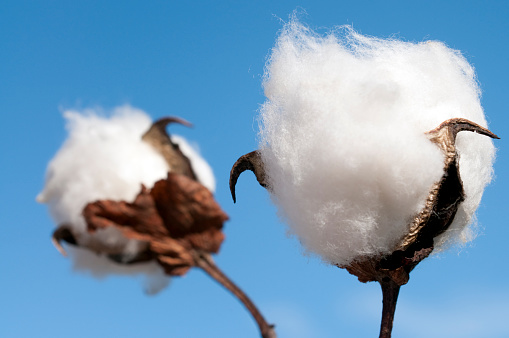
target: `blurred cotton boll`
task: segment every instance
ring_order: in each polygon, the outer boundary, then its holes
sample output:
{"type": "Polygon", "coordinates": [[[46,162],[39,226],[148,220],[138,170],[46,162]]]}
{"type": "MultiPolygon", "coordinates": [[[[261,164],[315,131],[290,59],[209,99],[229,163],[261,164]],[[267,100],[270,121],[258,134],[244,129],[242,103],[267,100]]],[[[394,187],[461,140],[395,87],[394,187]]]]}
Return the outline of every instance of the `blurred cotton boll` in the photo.
{"type": "MultiPolygon", "coordinates": [[[[44,190],[37,197],[37,201],[48,204],[51,215],[57,225],[65,224],[69,226],[79,246],[85,248],[91,246],[105,248],[114,248],[127,257],[135,256],[144,245],[138,241],[124,238],[118,230],[113,228],[104,229],[91,234],[87,230],[87,225],[82,215],[83,208],[89,203],[99,200],[114,200],[132,202],[140,190],[142,184],[149,188],[157,181],[165,178],[171,169],[163,157],[150,145],[142,140],[142,136],[150,127],[152,122],[149,116],[141,110],[128,106],[114,108],[109,117],[103,117],[100,110],[89,109],[82,111],[69,110],[64,112],[64,116],[67,121],[68,137],[61,148],[48,165],[44,190]]],[[[160,266],[153,262],[149,262],[126,265],[117,264],[103,255],[80,248],[68,247],[76,269],[88,271],[98,277],[110,274],[140,274],[148,276],[146,292],[153,293],[167,285],[168,280],[160,266]]],[[[213,191],[215,183],[211,168],[189,144],[181,137],[175,137],[174,141],[179,144],[184,154],[190,158],[192,164],[199,163],[194,169],[202,184],[213,191]]]]}
{"type": "MultiPolygon", "coordinates": [[[[444,174],[444,154],[424,134],[450,118],[465,118],[486,127],[486,122],[480,102],[480,93],[473,69],[461,54],[437,41],[414,43],[391,39],[386,40],[361,35],[348,26],[341,27],[328,35],[321,36],[294,20],[284,26],[271,53],[266,69],[264,88],[267,100],[260,110],[260,151],[272,197],[282,217],[290,226],[291,233],[297,235],[307,250],[318,254],[327,262],[345,266],[359,257],[390,254],[398,242],[408,230],[412,219],[423,207],[431,188],[444,174]]],[[[466,197],[448,231],[435,240],[435,247],[469,240],[474,236],[470,225],[486,185],[490,182],[495,151],[491,140],[472,133],[459,133],[456,146],[460,157],[459,167],[466,197]]]]}

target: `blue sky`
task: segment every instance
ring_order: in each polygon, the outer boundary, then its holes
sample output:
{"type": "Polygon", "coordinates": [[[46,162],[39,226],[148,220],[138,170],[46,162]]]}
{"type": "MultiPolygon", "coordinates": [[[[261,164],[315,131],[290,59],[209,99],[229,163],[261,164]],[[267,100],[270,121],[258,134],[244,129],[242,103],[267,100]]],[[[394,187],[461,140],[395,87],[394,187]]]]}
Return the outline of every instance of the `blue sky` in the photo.
{"type": "Polygon", "coordinates": [[[156,296],[146,296],[135,278],[113,277],[100,280],[72,271],[71,262],[58,254],[49,241],[53,225],[45,206],[36,204],[35,196],[43,187],[45,167],[65,138],[63,109],[101,106],[107,109],[126,103],[146,111],[154,118],[174,114],[195,123],[193,129],[174,127],[173,131],[199,144],[202,153],[214,169],[218,185],[216,198],[231,219],[224,228],[227,238],[216,260],[219,266],[248,293],[277,330],[279,337],[377,337],[381,311],[381,293],[377,284],[362,284],[345,271],[323,264],[317,258],[304,256],[297,239],[288,237],[265,190],[260,188],[251,174],[242,175],[237,186],[238,202],[234,206],[228,191],[228,177],[231,166],[239,156],[257,148],[257,111],[264,100],[261,81],[266,58],[284,21],[297,8],[305,11],[300,20],[322,33],[337,25],[352,24],[360,33],[382,37],[396,36],[409,41],[440,40],[463,53],[476,69],[483,93],[482,102],[492,131],[499,135],[495,180],[487,189],[477,215],[482,234],[469,246],[427,259],[413,271],[410,282],[401,289],[393,337],[508,337],[509,298],[507,257],[507,177],[506,136],[508,104],[509,4],[504,1],[386,1],[382,2],[344,1],[19,1],[4,0],[0,5],[0,155],[0,226],[4,239],[0,245],[0,337],[259,337],[256,325],[238,301],[199,270],[191,271],[185,278],[175,278],[169,287],[156,296]]]}

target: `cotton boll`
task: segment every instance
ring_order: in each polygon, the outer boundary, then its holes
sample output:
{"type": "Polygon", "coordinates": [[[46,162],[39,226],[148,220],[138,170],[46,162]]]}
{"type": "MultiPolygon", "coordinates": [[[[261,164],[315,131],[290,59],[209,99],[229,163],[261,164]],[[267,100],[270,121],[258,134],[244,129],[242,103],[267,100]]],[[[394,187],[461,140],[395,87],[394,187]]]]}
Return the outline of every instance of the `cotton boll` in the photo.
{"type": "MultiPolygon", "coordinates": [[[[260,110],[260,150],[274,201],[282,218],[289,223],[291,231],[299,237],[307,250],[320,254],[326,261],[344,266],[358,257],[391,253],[395,245],[407,231],[411,219],[422,209],[431,188],[443,175],[444,157],[438,147],[427,139],[425,133],[451,117],[463,117],[486,127],[486,123],[479,99],[479,91],[472,68],[459,52],[450,49],[440,42],[413,43],[362,36],[349,27],[341,27],[337,33],[321,37],[294,20],[284,27],[270,56],[263,84],[267,100],[260,110]]],[[[450,230],[437,240],[437,244],[465,240],[469,223],[480,201],[484,187],[490,181],[494,151],[492,141],[475,134],[459,133],[457,147],[460,157],[460,173],[464,183],[466,197],[450,230]]]]}
{"type": "MultiPolygon", "coordinates": [[[[81,247],[105,246],[109,248],[117,248],[126,256],[134,256],[143,249],[143,243],[135,240],[128,240],[116,229],[112,227],[89,234],[82,213],[83,209],[88,203],[105,199],[132,202],[143,185],[150,189],[156,181],[166,178],[168,171],[171,171],[163,157],[150,145],[142,140],[142,135],[148,130],[152,123],[151,119],[142,111],[128,106],[122,106],[113,110],[110,118],[99,116],[100,111],[89,109],[82,112],[70,110],[63,113],[67,121],[68,138],[48,166],[45,187],[36,199],[40,202],[47,203],[56,225],[68,224],[81,247]]],[[[70,247],[69,250],[76,269],[89,271],[95,276],[103,276],[109,274],[147,275],[147,292],[152,293],[169,283],[161,268],[154,262],[149,263],[125,265],[117,264],[104,257],[83,249],[70,247]]],[[[208,164],[180,137],[175,137],[185,155],[189,157],[197,176],[204,179],[204,183],[210,190],[214,190],[214,177],[208,164]]]]}

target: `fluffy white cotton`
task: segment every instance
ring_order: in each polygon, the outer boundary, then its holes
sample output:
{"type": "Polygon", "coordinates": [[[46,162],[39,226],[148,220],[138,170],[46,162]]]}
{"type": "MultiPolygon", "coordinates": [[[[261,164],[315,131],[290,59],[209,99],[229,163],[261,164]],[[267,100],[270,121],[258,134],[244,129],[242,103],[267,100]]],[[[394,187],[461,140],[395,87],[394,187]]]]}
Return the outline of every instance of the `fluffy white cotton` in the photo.
{"type": "MultiPolygon", "coordinates": [[[[436,41],[413,43],[390,39],[386,40],[360,35],[347,26],[321,37],[293,19],[281,31],[266,67],[264,87],[267,100],[260,110],[260,147],[267,172],[274,202],[289,225],[292,233],[297,235],[307,250],[319,254],[324,260],[336,264],[348,264],[359,256],[389,253],[407,229],[411,218],[421,210],[432,185],[443,175],[443,156],[439,149],[426,138],[425,133],[449,118],[463,117],[485,126],[486,122],[479,98],[480,94],[473,69],[461,54],[436,41]]],[[[466,197],[449,232],[441,237],[438,244],[472,238],[468,226],[481,199],[484,187],[491,179],[494,148],[490,138],[471,133],[459,133],[457,144],[466,197]]]]}
{"type": "MultiPolygon", "coordinates": [[[[82,211],[86,204],[101,199],[123,200],[131,202],[139,192],[142,184],[150,188],[157,181],[166,177],[170,169],[163,157],[141,138],[153,122],[143,111],[129,106],[122,106],[114,109],[109,118],[101,116],[99,111],[89,109],[81,112],[72,110],[63,113],[67,121],[68,138],[48,166],[45,187],[36,199],[40,202],[47,203],[52,217],[57,225],[66,223],[72,226],[80,245],[84,246],[91,241],[96,241],[122,247],[124,253],[135,253],[139,251],[139,242],[126,239],[114,228],[97,231],[92,237],[86,230],[86,224],[82,215],[82,211]]],[[[147,291],[153,293],[168,283],[161,268],[154,263],[123,266],[113,263],[107,259],[82,249],[70,249],[76,269],[89,270],[95,277],[111,273],[116,274],[144,274],[149,276],[147,291]]],[[[214,177],[208,164],[180,137],[175,137],[175,141],[179,144],[184,154],[188,155],[197,174],[203,184],[213,191],[214,187],[214,177]]]]}

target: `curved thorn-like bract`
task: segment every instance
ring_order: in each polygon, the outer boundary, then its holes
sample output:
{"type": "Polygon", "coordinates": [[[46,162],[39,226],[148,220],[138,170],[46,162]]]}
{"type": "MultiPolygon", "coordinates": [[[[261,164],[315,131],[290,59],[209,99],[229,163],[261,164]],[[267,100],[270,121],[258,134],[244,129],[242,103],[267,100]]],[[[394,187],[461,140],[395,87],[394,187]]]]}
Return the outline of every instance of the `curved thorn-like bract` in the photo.
{"type": "Polygon", "coordinates": [[[184,155],[177,144],[173,142],[166,130],[166,126],[171,123],[178,123],[186,126],[191,127],[191,123],[183,119],[175,117],[164,117],[154,122],[147,132],[142,137],[142,139],[151,145],[162,155],[169,166],[172,173],[181,174],[197,181],[197,177],[187,156],[184,155]]]}
{"type": "Polygon", "coordinates": [[[258,182],[262,187],[267,188],[266,178],[264,166],[259,151],[254,151],[242,156],[236,161],[231,170],[230,175],[229,184],[231,193],[234,203],[236,202],[235,188],[238,178],[243,171],[247,170],[251,170],[255,175],[258,182]]]}
{"type": "Polygon", "coordinates": [[[76,239],[71,231],[71,229],[68,225],[64,224],[62,224],[56,229],[55,230],[52,235],[52,242],[55,247],[63,256],[67,256],[67,253],[63,247],[61,242],[64,241],[70,244],[77,245],[77,243],[76,239]]]}
{"type": "Polygon", "coordinates": [[[493,133],[489,130],[473,122],[463,118],[454,118],[443,122],[436,128],[426,133],[429,136],[431,141],[438,144],[445,152],[450,148],[454,148],[454,145],[457,134],[462,131],[470,131],[496,139],[500,139],[497,135],[493,133]]]}
{"type": "Polygon", "coordinates": [[[151,127],[147,133],[153,128],[158,128],[162,130],[163,131],[165,131],[166,126],[171,123],[176,123],[181,124],[188,127],[193,127],[192,123],[191,123],[184,119],[176,117],[163,117],[154,122],[151,127]]]}

